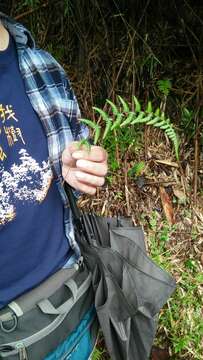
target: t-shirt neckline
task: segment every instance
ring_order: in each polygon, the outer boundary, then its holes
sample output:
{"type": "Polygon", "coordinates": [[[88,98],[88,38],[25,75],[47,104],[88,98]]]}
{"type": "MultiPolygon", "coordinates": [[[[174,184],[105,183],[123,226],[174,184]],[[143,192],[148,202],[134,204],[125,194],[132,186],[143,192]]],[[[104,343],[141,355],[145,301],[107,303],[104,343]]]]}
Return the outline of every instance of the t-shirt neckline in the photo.
{"type": "Polygon", "coordinates": [[[0,52],[0,67],[4,67],[9,65],[14,59],[15,51],[15,46],[14,41],[11,35],[9,33],[9,42],[8,46],[5,50],[1,51],[0,52]]]}

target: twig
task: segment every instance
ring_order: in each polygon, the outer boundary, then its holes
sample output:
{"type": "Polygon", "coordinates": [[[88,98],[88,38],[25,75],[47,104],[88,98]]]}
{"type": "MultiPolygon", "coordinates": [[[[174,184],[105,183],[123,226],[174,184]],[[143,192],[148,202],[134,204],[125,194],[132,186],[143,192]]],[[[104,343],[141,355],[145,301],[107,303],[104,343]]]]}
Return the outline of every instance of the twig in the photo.
{"type": "Polygon", "coordinates": [[[124,170],[125,186],[125,194],[127,209],[127,215],[130,216],[131,214],[131,210],[129,198],[128,182],[127,173],[127,166],[126,155],[125,157],[124,166],[124,170]]]}
{"type": "Polygon", "coordinates": [[[45,33],[44,34],[42,42],[42,47],[43,47],[46,41],[46,40],[50,26],[52,17],[52,13],[51,12],[49,18],[45,33]]]}
{"type": "Polygon", "coordinates": [[[49,5],[49,1],[47,1],[47,2],[33,9],[31,9],[27,11],[23,12],[23,13],[16,16],[15,19],[17,21],[35,12],[41,8],[44,8],[48,6],[49,5]]]}
{"type": "Polygon", "coordinates": [[[200,129],[201,125],[199,121],[199,114],[201,117],[201,108],[203,104],[202,96],[203,86],[202,78],[202,74],[200,74],[200,75],[197,79],[197,110],[195,114],[195,132],[194,145],[195,149],[194,168],[194,176],[193,181],[194,186],[193,191],[193,197],[194,203],[196,206],[197,202],[198,180],[198,173],[200,161],[199,141],[200,133],[200,129]]]}
{"type": "Polygon", "coordinates": [[[162,185],[164,184],[168,186],[175,185],[178,183],[175,181],[154,181],[152,182],[146,182],[144,186],[157,186],[162,185]]]}
{"type": "Polygon", "coordinates": [[[193,185],[193,198],[194,204],[196,207],[197,201],[197,195],[198,181],[198,177],[199,159],[199,124],[198,113],[196,113],[195,121],[196,129],[195,137],[194,142],[195,153],[194,166],[194,176],[193,185]]]}

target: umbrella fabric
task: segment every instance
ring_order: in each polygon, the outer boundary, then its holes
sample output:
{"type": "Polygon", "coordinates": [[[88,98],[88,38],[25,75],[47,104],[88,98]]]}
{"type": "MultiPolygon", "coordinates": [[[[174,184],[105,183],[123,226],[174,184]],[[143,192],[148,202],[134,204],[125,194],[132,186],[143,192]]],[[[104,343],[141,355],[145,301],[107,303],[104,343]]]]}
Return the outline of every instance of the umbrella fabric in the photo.
{"type": "Polygon", "coordinates": [[[170,275],[155,264],[147,255],[144,242],[144,235],[141,227],[133,227],[130,219],[100,217],[93,214],[80,214],[72,198],[70,202],[72,208],[76,226],[75,233],[87,266],[92,273],[92,280],[95,296],[95,305],[101,328],[103,332],[106,344],[112,360],[147,360],[149,357],[157,326],[157,315],[175,288],[175,281],[170,275]]]}

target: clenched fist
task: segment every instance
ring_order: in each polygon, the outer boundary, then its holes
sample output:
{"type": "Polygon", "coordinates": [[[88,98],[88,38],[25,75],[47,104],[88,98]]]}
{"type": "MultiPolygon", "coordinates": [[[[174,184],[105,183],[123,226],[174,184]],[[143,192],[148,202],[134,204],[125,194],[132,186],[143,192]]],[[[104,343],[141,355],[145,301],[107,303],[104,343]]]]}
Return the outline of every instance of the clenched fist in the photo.
{"type": "Polygon", "coordinates": [[[96,146],[91,146],[91,149],[89,150],[84,146],[78,149],[78,142],[73,142],[63,151],[62,158],[62,174],[65,181],[71,186],[77,190],[87,194],[94,195],[96,192],[96,188],[104,185],[105,179],[107,172],[107,153],[102,147],[96,146]]]}

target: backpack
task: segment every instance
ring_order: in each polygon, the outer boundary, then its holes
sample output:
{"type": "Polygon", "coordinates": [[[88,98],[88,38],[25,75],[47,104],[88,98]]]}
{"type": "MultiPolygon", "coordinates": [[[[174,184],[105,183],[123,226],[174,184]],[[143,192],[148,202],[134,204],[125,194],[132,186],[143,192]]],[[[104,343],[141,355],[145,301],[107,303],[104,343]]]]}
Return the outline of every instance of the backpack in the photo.
{"type": "Polygon", "coordinates": [[[98,332],[98,322],[95,309],[93,305],[94,297],[91,274],[84,265],[75,264],[72,268],[62,269],[50,277],[38,286],[13,301],[0,311],[0,359],[11,360],[63,360],[67,359],[72,360],[87,360],[90,356],[95,344],[98,332]]]}

